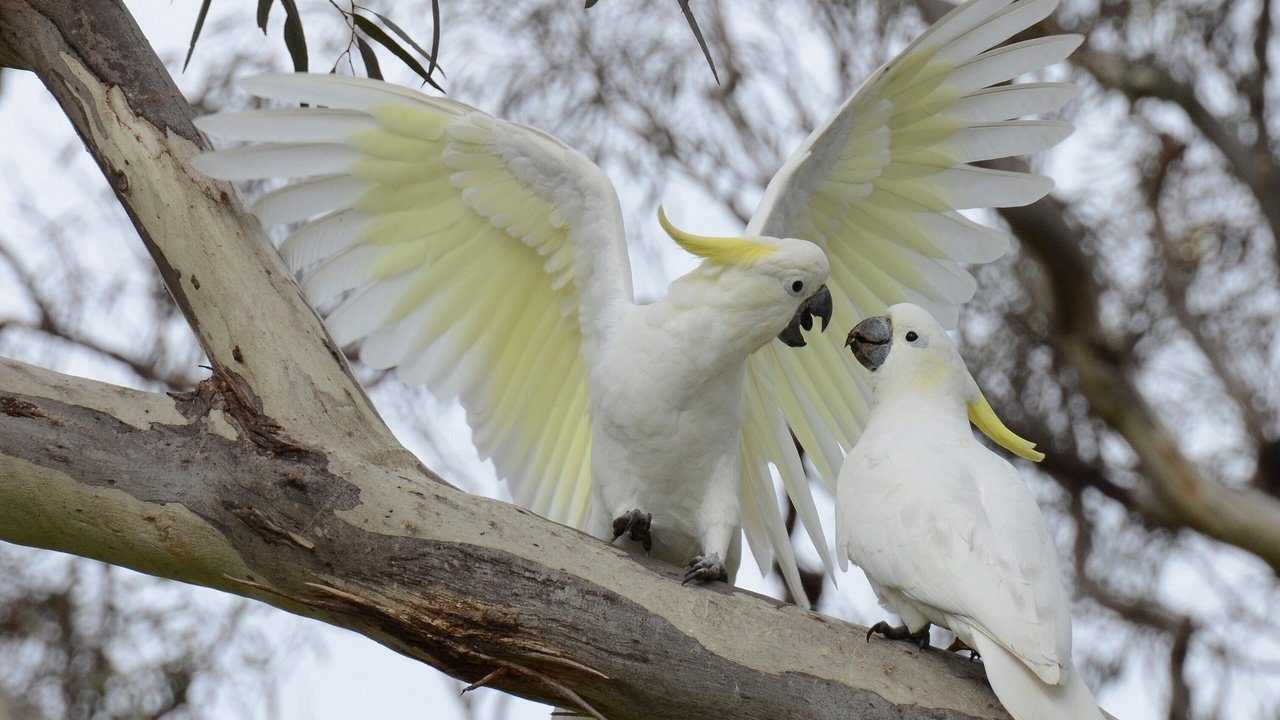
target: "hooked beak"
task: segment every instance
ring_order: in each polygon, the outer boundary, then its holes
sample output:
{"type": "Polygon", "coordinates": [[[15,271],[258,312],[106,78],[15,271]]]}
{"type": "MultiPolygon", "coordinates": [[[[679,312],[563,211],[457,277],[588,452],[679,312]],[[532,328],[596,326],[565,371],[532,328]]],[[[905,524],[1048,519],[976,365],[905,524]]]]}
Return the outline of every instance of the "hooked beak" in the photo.
{"type": "Polygon", "coordinates": [[[833,304],[831,295],[825,283],[812,295],[801,303],[788,326],[777,337],[790,347],[802,347],[806,345],[801,329],[806,331],[812,329],[814,316],[821,318],[822,322],[822,332],[829,325],[833,310],[833,304]]]}
{"type": "Polygon", "coordinates": [[[858,361],[869,370],[874,372],[886,361],[892,342],[892,324],[887,316],[874,316],[865,319],[859,323],[850,331],[846,343],[858,361]]]}

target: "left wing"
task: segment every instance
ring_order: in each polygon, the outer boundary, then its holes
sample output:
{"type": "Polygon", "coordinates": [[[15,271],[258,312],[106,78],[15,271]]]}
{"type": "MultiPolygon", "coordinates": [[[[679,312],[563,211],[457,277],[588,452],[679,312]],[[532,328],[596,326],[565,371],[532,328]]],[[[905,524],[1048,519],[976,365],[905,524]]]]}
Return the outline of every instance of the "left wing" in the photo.
{"type": "MultiPolygon", "coordinates": [[[[993,261],[1008,248],[1007,236],[961,216],[960,208],[1023,206],[1044,196],[1053,185],[1047,177],[975,166],[970,163],[1043,150],[1066,138],[1072,127],[1063,121],[1010,119],[1059,109],[1079,92],[1069,83],[1003,84],[1012,79],[1063,60],[1082,40],[1076,35],[1051,36],[995,47],[1050,14],[1059,0],[970,0],[944,17],[875,74],[821,127],[814,132],[771,181],[745,234],[803,238],[821,245],[832,263],[829,281],[837,327],[848,327],[901,301],[923,306],[949,328],[955,325],[959,306],[973,295],[976,283],[960,263],[993,261]]],[[[830,487],[846,450],[854,445],[869,412],[871,393],[863,372],[842,348],[843,333],[811,334],[806,349],[783,349],[773,342],[749,357],[743,451],[744,481],[766,482],[769,462],[777,467],[793,499],[810,496],[790,489],[806,482],[792,432],[830,487]]],[[[796,507],[829,572],[833,567],[811,499],[808,507],[796,507]]],[[[745,523],[753,550],[778,531],[745,523]]]]}

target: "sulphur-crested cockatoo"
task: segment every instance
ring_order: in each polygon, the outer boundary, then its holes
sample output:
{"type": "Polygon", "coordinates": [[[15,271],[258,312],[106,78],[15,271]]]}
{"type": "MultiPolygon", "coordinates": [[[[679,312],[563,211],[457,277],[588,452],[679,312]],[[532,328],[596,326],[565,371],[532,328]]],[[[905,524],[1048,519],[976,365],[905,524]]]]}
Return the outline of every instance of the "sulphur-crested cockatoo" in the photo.
{"type": "Polygon", "coordinates": [[[359,342],[362,361],[461,401],[479,451],[509,480],[517,502],[553,519],[688,567],[690,579],[732,578],[740,550],[740,526],[763,571],[776,559],[794,598],[805,599],[769,468],[772,462],[828,570],[832,563],[792,431],[829,479],[865,415],[869,395],[837,341],[801,335],[829,301],[847,324],[900,300],[913,300],[949,317],[975,287],[959,263],[992,261],[1006,249],[1007,238],[959,215],[957,208],[1020,205],[1044,196],[1051,184],[1040,176],[974,167],[971,162],[1036,151],[1058,143],[1070,130],[1064,122],[1010,118],[1056,110],[1076,94],[1064,83],[1000,84],[1063,59],[1080,42],[1076,36],[1047,37],[991,49],[1046,16],[1057,0],[973,0],[948,15],[875,75],[806,141],[771,183],[743,238],[708,238],[663,226],[702,265],[672,283],[666,296],[647,306],[634,304],[619,202],[603,171],[567,146],[538,130],[503,121],[463,104],[376,81],[329,75],[273,75],[243,82],[253,94],[306,107],[213,115],[197,123],[209,134],[252,144],[196,158],[196,167],[217,178],[308,177],[259,198],[252,206],[266,224],[305,222],[286,237],[280,251],[315,304],[330,307],[328,327],[339,344],[359,342]]]}
{"type": "Polygon", "coordinates": [[[926,641],[930,622],[948,628],[981,656],[994,691],[1015,720],[1100,720],[1104,717],[1072,662],[1070,607],[1055,547],[1039,509],[1014,466],[975,440],[970,421],[1004,448],[1033,461],[1044,458],[1030,443],[1016,436],[996,418],[942,326],[922,308],[907,303],[890,306],[886,315],[864,319],[847,337],[852,353],[871,372],[875,395],[870,418],[841,469],[837,485],[837,556],[843,569],[850,560],[862,568],[881,603],[905,621],[899,629],[879,623],[872,629],[888,636],[926,641]]]}

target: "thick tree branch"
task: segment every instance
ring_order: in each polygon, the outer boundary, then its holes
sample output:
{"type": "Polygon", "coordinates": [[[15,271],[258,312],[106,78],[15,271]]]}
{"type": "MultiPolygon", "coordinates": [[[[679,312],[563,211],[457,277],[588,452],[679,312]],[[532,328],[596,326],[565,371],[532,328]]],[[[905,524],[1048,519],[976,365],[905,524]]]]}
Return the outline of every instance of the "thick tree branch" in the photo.
{"type": "Polygon", "coordinates": [[[184,397],[144,393],[61,375],[11,360],[0,360],[0,539],[62,550],[171,578],[216,587],[355,630],[470,682],[503,668],[488,684],[526,697],[567,703],[557,687],[570,688],[609,718],[700,716],[726,712],[742,718],[836,718],[865,707],[864,717],[1004,717],[981,679],[981,669],[945,652],[916,653],[903,643],[865,642],[862,629],[738,590],[680,586],[678,569],[626,553],[507,504],[468,495],[422,474],[406,475],[276,435],[266,440],[238,402],[241,391],[214,377],[184,397]]]}
{"type": "Polygon", "coordinates": [[[1126,440],[1138,457],[1152,493],[1169,515],[1155,519],[1171,524],[1187,526],[1216,539],[1251,551],[1280,573],[1280,500],[1253,488],[1225,486],[1207,479],[1181,451],[1176,441],[1137,388],[1132,371],[1103,328],[1099,313],[1099,290],[1090,261],[1056,201],[1048,197],[1030,206],[1000,210],[1026,249],[1039,258],[1050,283],[1053,305],[1047,313],[1056,326],[1054,334],[1063,354],[1076,372],[1081,390],[1090,403],[1090,409],[1126,440]]]}
{"type": "Polygon", "coordinates": [[[1006,718],[975,666],[944,652],[917,653],[898,643],[865,642],[863,629],[737,590],[680,586],[678,570],[628,554],[507,504],[468,495],[447,485],[399,446],[373,410],[316,316],[229,187],[196,176],[184,161],[204,143],[189,122],[191,112],[118,0],[97,2],[0,0],[0,43],[18,63],[33,68],[58,100],[113,186],[213,365],[213,374],[190,393],[174,396],[136,392],[0,359],[0,539],[70,552],[174,579],[215,587],[349,628],[461,678],[564,706],[582,702],[615,720],[723,715],[741,718],[1006,718]]]}

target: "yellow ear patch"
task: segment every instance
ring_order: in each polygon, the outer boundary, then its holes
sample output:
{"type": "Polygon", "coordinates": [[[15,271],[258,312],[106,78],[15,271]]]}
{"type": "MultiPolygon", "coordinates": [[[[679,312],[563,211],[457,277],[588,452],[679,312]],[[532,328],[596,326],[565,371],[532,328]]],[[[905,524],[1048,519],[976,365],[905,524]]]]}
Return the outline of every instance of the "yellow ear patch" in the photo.
{"type": "Polygon", "coordinates": [[[1021,457],[1036,462],[1043,460],[1045,455],[1035,449],[1035,444],[1017,435],[1007,428],[994,412],[987,400],[979,393],[978,397],[967,404],[969,420],[989,438],[1000,446],[1021,457]]]}
{"type": "Polygon", "coordinates": [[[699,236],[678,229],[668,220],[661,205],[658,209],[659,223],[672,239],[688,252],[696,256],[724,265],[744,268],[752,265],[761,258],[777,251],[775,247],[748,238],[699,236]]]}

